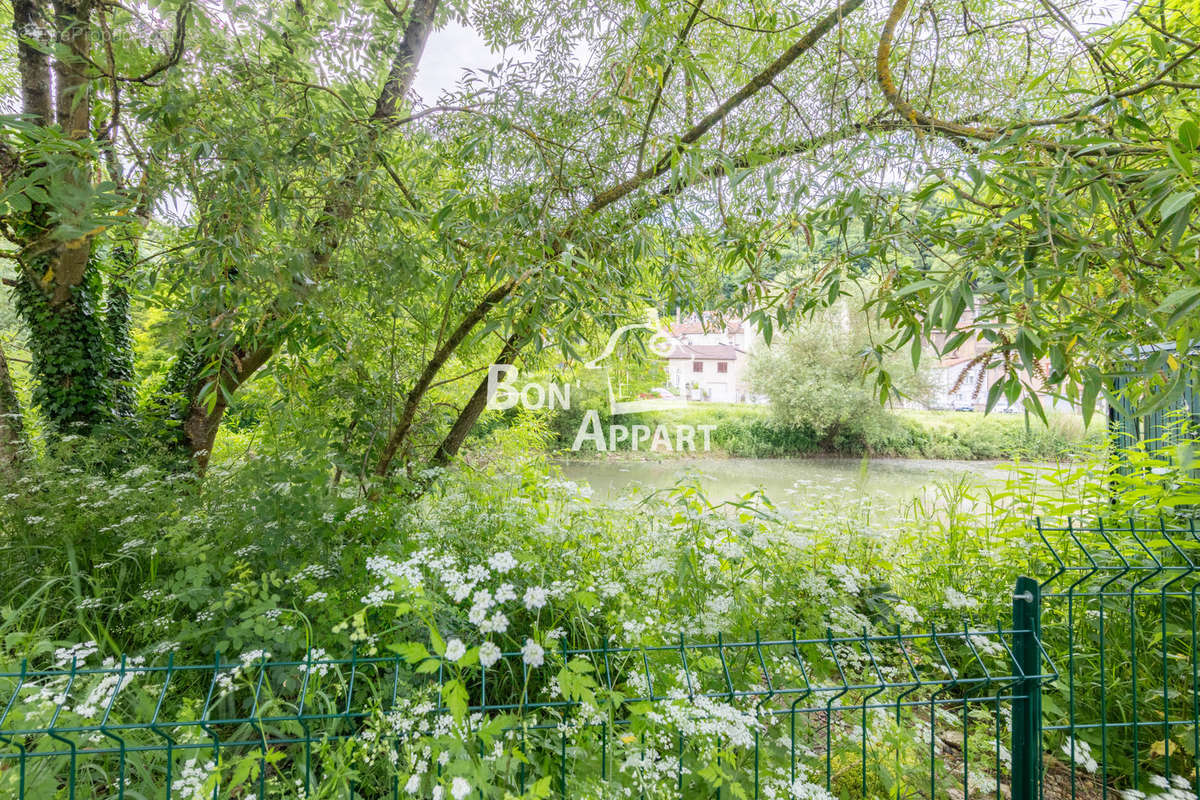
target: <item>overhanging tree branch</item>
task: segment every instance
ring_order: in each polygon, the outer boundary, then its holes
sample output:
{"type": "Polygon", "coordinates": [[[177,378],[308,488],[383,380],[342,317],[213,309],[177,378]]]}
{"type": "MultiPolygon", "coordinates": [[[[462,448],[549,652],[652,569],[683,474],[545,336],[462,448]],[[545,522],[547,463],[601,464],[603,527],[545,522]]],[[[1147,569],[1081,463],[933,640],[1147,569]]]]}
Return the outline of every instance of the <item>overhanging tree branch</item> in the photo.
{"type": "Polygon", "coordinates": [[[371,119],[377,121],[391,121],[395,116],[399,105],[410,89],[438,8],[441,0],[415,0],[409,12],[409,20],[374,110],[371,119]]]}
{"type": "Polygon", "coordinates": [[[673,160],[690,145],[696,142],[747,100],[769,85],[773,80],[813,46],[848,15],[863,5],[866,0],[846,0],[820,20],[802,37],[795,42],[769,65],[738,90],[681,135],[677,144],[663,152],[652,166],[638,172],[630,178],[595,195],[586,210],[594,213],[619,200],[670,169],[673,160]]]}
{"type": "MultiPolygon", "coordinates": [[[[1026,128],[1073,124],[1095,109],[1111,101],[1147,90],[1192,56],[1200,47],[1194,48],[1169,64],[1152,81],[1102,97],[1066,114],[1056,117],[1015,121],[997,126],[973,126],[941,119],[917,110],[903,96],[895,83],[890,64],[895,32],[907,9],[909,0],[894,0],[880,37],[876,55],[876,78],[886,99],[909,124],[919,132],[931,132],[958,139],[968,139],[991,142],[1007,134],[1026,128]]],[[[1082,152],[1093,157],[1107,155],[1152,155],[1159,152],[1154,148],[1115,144],[1099,147],[1070,145],[1043,138],[1029,138],[1022,142],[1049,152],[1059,152],[1075,155],[1082,152]]]]}
{"type": "Polygon", "coordinates": [[[414,421],[421,401],[441,369],[474,328],[483,320],[491,309],[506,299],[531,274],[528,270],[524,275],[505,282],[491,291],[469,311],[428,361],[407,396],[399,418],[391,433],[375,468],[377,474],[386,475],[401,443],[405,440],[414,421]]]}

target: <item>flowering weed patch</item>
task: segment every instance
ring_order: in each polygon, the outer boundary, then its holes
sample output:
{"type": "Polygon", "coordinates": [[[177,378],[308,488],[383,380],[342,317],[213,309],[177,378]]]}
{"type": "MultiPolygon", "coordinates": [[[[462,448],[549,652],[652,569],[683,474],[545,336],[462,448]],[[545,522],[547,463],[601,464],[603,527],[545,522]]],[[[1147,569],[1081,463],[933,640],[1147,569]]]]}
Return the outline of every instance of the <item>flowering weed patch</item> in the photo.
{"type": "Polygon", "coordinates": [[[1034,509],[1055,520],[1089,509],[1122,515],[1172,510],[1181,487],[1155,471],[1124,508],[1096,488],[1107,480],[1077,466],[1025,471],[1004,491],[984,493],[965,482],[940,486],[897,519],[876,520],[868,502],[788,512],[758,492],[716,505],[686,481],[670,491],[599,505],[585,488],[547,476],[541,467],[443,474],[419,498],[397,495],[370,500],[331,488],[321,470],[253,461],[236,477],[256,487],[246,496],[223,491],[218,470],[204,484],[143,468],[103,479],[80,472],[31,477],[21,500],[3,506],[7,593],[0,618],[3,657],[0,788],[55,794],[76,777],[76,797],[101,796],[117,781],[181,796],[337,797],[354,784],[369,796],[558,796],[712,796],[815,797],[920,793],[991,797],[1009,792],[1011,704],[1021,696],[1008,627],[1014,574],[1053,575],[1054,554],[1097,570],[1096,586],[1120,571],[1121,600],[1045,609],[1046,641],[1068,650],[1103,628],[1107,641],[1103,671],[1084,658],[1045,666],[1046,758],[1082,786],[1092,781],[1149,795],[1180,791],[1195,740],[1186,724],[1196,657],[1178,638],[1195,629],[1193,584],[1174,584],[1159,612],[1153,602],[1192,550],[1164,539],[1132,552],[1110,528],[1110,556],[1097,557],[1100,535],[1084,551],[1064,531],[1040,534],[1027,520],[1034,509]],[[1171,726],[1135,710],[1165,689],[1171,726]],[[1120,712],[1141,721],[1126,727],[1088,722],[1120,712]],[[1137,694],[1113,690],[1137,674],[1137,694]],[[49,531],[70,547],[39,545],[49,531]]]}

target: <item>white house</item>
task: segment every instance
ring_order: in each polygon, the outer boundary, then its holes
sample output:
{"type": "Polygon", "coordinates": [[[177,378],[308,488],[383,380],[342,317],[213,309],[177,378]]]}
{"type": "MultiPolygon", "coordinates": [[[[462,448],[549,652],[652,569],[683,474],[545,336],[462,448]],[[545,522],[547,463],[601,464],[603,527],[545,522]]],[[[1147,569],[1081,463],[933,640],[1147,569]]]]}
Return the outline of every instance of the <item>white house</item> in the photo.
{"type": "Polygon", "coordinates": [[[755,337],[748,324],[738,320],[727,321],[715,316],[707,316],[703,319],[694,316],[669,325],[669,332],[674,346],[667,355],[669,384],[674,392],[690,400],[733,403],[759,401],[751,393],[746,380],[746,372],[755,337]]]}

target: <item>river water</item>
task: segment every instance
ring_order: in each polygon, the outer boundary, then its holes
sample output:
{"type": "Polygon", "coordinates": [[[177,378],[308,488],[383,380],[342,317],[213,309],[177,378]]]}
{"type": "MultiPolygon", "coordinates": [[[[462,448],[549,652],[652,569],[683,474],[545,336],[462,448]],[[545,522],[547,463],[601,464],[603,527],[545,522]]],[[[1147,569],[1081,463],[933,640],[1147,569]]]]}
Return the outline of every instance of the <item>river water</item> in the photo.
{"type": "Polygon", "coordinates": [[[642,492],[670,488],[682,479],[695,479],[712,503],[732,500],[750,491],[761,488],[776,505],[802,507],[816,503],[853,504],[869,497],[875,507],[899,507],[932,490],[939,484],[955,484],[965,480],[976,486],[1000,486],[1009,473],[1002,463],[895,459],[860,459],[818,458],[800,459],[699,458],[652,461],[602,461],[568,462],[561,464],[565,478],[591,486],[597,501],[610,501],[632,491],[642,492]]]}

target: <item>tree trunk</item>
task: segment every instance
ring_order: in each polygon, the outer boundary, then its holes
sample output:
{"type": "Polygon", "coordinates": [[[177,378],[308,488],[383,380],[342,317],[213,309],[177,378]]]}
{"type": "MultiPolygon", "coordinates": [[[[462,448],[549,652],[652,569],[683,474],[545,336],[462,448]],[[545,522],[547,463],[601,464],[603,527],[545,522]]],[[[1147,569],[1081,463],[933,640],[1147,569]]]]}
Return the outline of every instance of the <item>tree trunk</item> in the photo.
{"type": "Polygon", "coordinates": [[[6,358],[0,347],[0,478],[11,477],[15,472],[22,458],[24,441],[23,422],[20,405],[13,386],[6,358]]]}
{"type": "MultiPolygon", "coordinates": [[[[57,215],[70,220],[77,208],[53,208],[36,201],[29,212],[12,221],[18,240],[14,242],[25,252],[22,274],[16,285],[15,306],[28,327],[34,382],[33,400],[55,433],[85,433],[108,415],[108,355],[100,305],[101,283],[90,235],[62,241],[55,238],[57,215]]],[[[46,2],[14,0],[13,23],[18,39],[18,62],[23,110],[36,124],[48,126],[57,123],[70,138],[84,139],[90,136],[90,86],[87,57],[93,0],[55,0],[52,17],[46,2]],[[53,82],[49,60],[36,44],[54,43],[53,82]]],[[[90,194],[94,165],[82,158],[64,170],[61,180],[80,195],[90,194]]],[[[14,161],[13,170],[31,172],[41,166],[35,154],[24,164],[14,161]]]]}
{"type": "Polygon", "coordinates": [[[51,84],[48,57],[35,43],[46,38],[46,20],[40,4],[34,0],[13,0],[13,29],[18,37],[18,61],[22,87],[22,104],[24,112],[29,115],[35,124],[46,125],[50,123],[52,114],[51,95],[51,84]]]}
{"type": "MultiPolygon", "coordinates": [[[[456,456],[469,433],[486,407],[488,386],[488,379],[485,377],[461,411],[454,424],[438,448],[432,460],[434,465],[443,466],[456,456]]],[[[519,333],[513,332],[492,364],[507,364],[512,362],[520,350],[521,340],[519,333]]]]}
{"type": "Polygon", "coordinates": [[[218,379],[222,385],[210,387],[215,394],[215,401],[210,404],[208,398],[200,396],[206,385],[198,381],[188,388],[188,406],[183,421],[183,438],[198,470],[202,475],[207,468],[223,416],[228,406],[228,399],[262,367],[274,352],[274,347],[264,346],[250,353],[236,352],[225,357],[218,379]]]}
{"type": "Polygon", "coordinates": [[[421,401],[438,373],[456,349],[494,306],[505,299],[519,285],[517,280],[509,280],[486,295],[464,318],[431,358],[407,396],[401,415],[392,431],[376,466],[376,475],[386,475],[400,445],[406,438],[414,421],[421,401]]]}
{"type": "Polygon", "coordinates": [[[224,399],[220,397],[210,410],[202,403],[194,402],[190,405],[187,416],[183,424],[183,432],[197,470],[202,474],[206,471],[215,441],[226,406],[224,399]]]}
{"type": "MultiPolygon", "coordinates": [[[[52,294],[26,277],[19,279],[14,294],[15,307],[28,328],[34,382],[33,399],[54,433],[88,434],[95,424],[109,418],[108,358],[103,319],[99,309],[101,290],[98,270],[91,265],[76,287],[71,288],[63,302],[56,304],[52,294]]],[[[49,262],[57,268],[57,258],[49,262]]]]}
{"type": "MultiPolygon", "coordinates": [[[[65,134],[74,139],[84,139],[90,137],[91,103],[87,57],[90,41],[91,0],[55,0],[55,26],[60,44],[53,64],[56,93],[55,103],[56,119],[65,134]]],[[[72,301],[75,288],[83,283],[91,261],[91,240],[86,236],[61,242],[56,249],[56,262],[53,266],[53,284],[52,305],[57,308],[72,301]]],[[[77,186],[80,191],[90,190],[91,165],[81,162],[66,173],[66,182],[77,186]]]]}
{"type": "MultiPolygon", "coordinates": [[[[354,206],[348,199],[361,196],[371,175],[361,167],[378,154],[377,143],[382,133],[396,124],[400,105],[412,87],[426,42],[433,27],[441,0],[416,0],[410,5],[404,32],[398,44],[370,119],[372,123],[366,147],[349,172],[334,184],[334,189],[325,197],[321,212],[310,230],[311,244],[308,256],[312,286],[328,279],[333,256],[341,243],[341,226],[352,214],[354,206]]],[[[226,400],[223,396],[211,412],[197,402],[192,392],[183,426],[184,438],[201,472],[205,469],[222,417],[226,400]]],[[[247,377],[268,361],[282,343],[282,334],[262,336],[261,331],[290,314],[300,302],[289,295],[285,303],[279,303],[253,326],[253,344],[242,342],[238,347],[243,350],[253,350],[255,365],[243,378],[233,380],[226,384],[227,396],[231,396],[247,377]]],[[[196,384],[203,379],[203,375],[192,375],[196,384]]]]}

